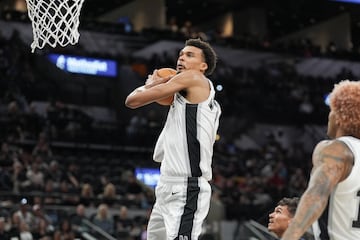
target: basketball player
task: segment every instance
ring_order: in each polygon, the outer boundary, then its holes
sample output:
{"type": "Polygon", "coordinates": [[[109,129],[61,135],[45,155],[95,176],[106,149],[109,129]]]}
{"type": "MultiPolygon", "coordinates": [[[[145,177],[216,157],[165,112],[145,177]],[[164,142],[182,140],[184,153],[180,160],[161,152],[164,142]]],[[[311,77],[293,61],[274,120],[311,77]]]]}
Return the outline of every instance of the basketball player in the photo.
{"type": "Polygon", "coordinates": [[[212,73],[216,65],[216,53],[209,44],[199,39],[188,39],[179,54],[176,69],[178,73],[170,79],[157,77],[156,69],[143,86],[136,89],[127,97],[125,104],[131,108],[137,108],[153,102],[159,101],[170,96],[175,96],[169,110],[166,122],[156,144],[153,156],[154,161],[161,162],[159,181],[155,191],[156,201],[152,210],[147,229],[147,240],[154,240],[197,240],[201,232],[203,222],[208,213],[211,194],[211,188],[208,182],[212,177],[212,171],[211,167],[214,144],[218,127],[221,110],[219,105],[215,99],[215,92],[212,82],[206,77],[212,73]]]}
{"type": "Polygon", "coordinates": [[[302,234],[312,225],[315,239],[346,240],[360,239],[360,218],[359,214],[360,196],[360,88],[360,82],[346,80],[336,84],[330,96],[330,110],[327,134],[333,140],[325,140],[318,143],[313,152],[313,168],[308,186],[301,198],[295,215],[288,228],[281,239],[285,240],[292,240],[299,239],[302,234]]]}
{"type": "Polygon", "coordinates": [[[299,199],[300,198],[295,197],[293,198],[282,198],[278,203],[273,212],[269,214],[268,230],[274,233],[277,237],[281,238],[281,237],[287,228],[295,214],[296,209],[298,205],[299,199]]]}

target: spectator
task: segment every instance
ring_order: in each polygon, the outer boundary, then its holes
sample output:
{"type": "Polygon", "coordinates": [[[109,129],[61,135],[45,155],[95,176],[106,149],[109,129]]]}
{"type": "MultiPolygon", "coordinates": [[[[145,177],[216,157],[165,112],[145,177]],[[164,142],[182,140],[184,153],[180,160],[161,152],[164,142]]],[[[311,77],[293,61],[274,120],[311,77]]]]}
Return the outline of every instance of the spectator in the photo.
{"type": "Polygon", "coordinates": [[[293,174],[292,174],[288,183],[288,187],[289,195],[292,196],[299,196],[305,191],[307,184],[307,180],[302,168],[299,167],[295,169],[293,174]]]}
{"type": "Polygon", "coordinates": [[[34,230],[41,231],[43,235],[44,234],[48,232],[50,232],[54,231],[54,227],[52,224],[52,220],[46,213],[39,204],[35,204],[33,207],[34,223],[34,225],[31,230],[34,230]]]}
{"type": "Polygon", "coordinates": [[[192,22],[190,20],[186,20],[183,24],[184,25],[180,28],[180,32],[182,33],[184,38],[190,38],[193,33],[193,29],[192,22]]]}
{"type": "Polygon", "coordinates": [[[24,138],[24,137],[22,125],[22,114],[19,109],[18,105],[16,101],[11,101],[8,105],[8,116],[7,114],[9,125],[7,130],[8,132],[7,137],[7,141],[14,142],[25,139],[24,138]]]}
{"type": "Polygon", "coordinates": [[[99,205],[97,209],[97,213],[93,219],[93,223],[99,227],[105,232],[111,235],[113,235],[114,231],[114,224],[113,219],[110,215],[108,207],[108,205],[103,203],[99,205]]]}
{"type": "Polygon", "coordinates": [[[18,236],[20,231],[19,229],[20,225],[20,220],[21,222],[20,216],[14,212],[11,216],[10,228],[9,233],[10,237],[14,236],[18,236]]]}
{"type": "Polygon", "coordinates": [[[0,160],[0,167],[7,168],[11,166],[13,162],[14,157],[14,153],[10,150],[9,144],[7,142],[3,142],[1,143],[0,160]]]}
{"type": "Polygon", "coordinates": [[[61,202],[64,204],[71,205],[75,205],[79,203],[80,199],[79,195],[78,197],[78,193],[77,189],[72,188],[72,187],[66,180],[62,180],[60,186],[59,190],[61,195],[61,202]]]}
{"type": "Polygon", "coordinates": [[[85,214],[85,206],[82,204],[80,204],[76,206],[76,212],[70,216],[70,221],[75,232],[77,237],[80,237],[81,233],[84,232],[88,232],[89,230],[88,225],[83,221],[89,220],[89,219],[85,214]]]}
{"type": "Polygon", "coordinates": [[[61,167],[57,161],[53,160],[50,163],[49,168],[46,174],[45,175],[45,179],[46,181],[50,179],[53,183],[53,187],[56,189],[59,189],[60,187],[61,182],[64,178],[64,174],[61,167]]]}
{"type": "Polygon", "coordinates": [[[45,197],[44,198],[43,203],[46,204],[50,205],[58,203],[57,199],[54,196],[56,191],[57,193],[58,189],[54,187],[54,183],[52,179],[47,179],[45,183],[44,190],[43,189],[45,197]]]}
{"type": "Polygon", "coordinates": [[[40,171],[38,163],[34,162],[33,164],[32,162],[31,168],[28,169],[26,173],[26,175],[27,177],[30,182],[30,189],[33,191],[38,191],[43,189],[45,184],[44,181],[44,173],[41,171],[40,171]]]}
{"type": "Polygon", "coordinates": [[[106,184],[104,188],[103,194],[102,194],[99,196],[102,200],[102,202],[107,204],[108,206],[112,206],[117,200],[116,189],[115,185],[109,182],[109,183],[106,184]]]}
{"type": "Polygon", "coordinates": [[[167,26],[168,30],[170,30],[173,34],[173,36],[176,36],[177,32],[178,34],[179,28],[179,27],[177,23],[177,18],[174,16],[172,16],[172,18],[171,16],[167,26]]]}
{"type": "Polygon", "coordinates": [[[141,204],[142,196],[143,189],[141,184],[140,184],[136,178],[133,173],[127,172],[129,173],[125,174],[127,176],[127,180],[125,189],[126,195],[125,194],[126,199],[132,201],[138,206],[141,204]]]}
{"type": "MultiPolygon", "coordinates": [[[[29,208],[30,206],[27,199],[25,198],[21,199],[21,200],[19,209],[15,212],[15,215],[19,216],[21,222],[25,222],[30,229],[35,225],[35,219],[33,214],[32,213],[29,208]]],[[[23,226],[25,230],[25,228],[27,227],[23,226]]]]}
{"type": "Polygon", "coordinates": [[[22,240],[32,240],[34,239],[32,233],[31,233],[29,225],[24,221],[21,220],[20,222],[19,233],[19,238],[22,240]]]}
{"type": "Polygon", "coordinates": [[[66,218],[61,221],[60,226],[60,227],[55,231],[53,240],[75,240],[75,234],[70,223],[68,219],[67,220],[66,218]]]}
{"type": "Polygon", "coordinates": [[[2,189],[4,191],[11,191],[13,186],[12,180],[8,168],[4,168],[0,166],[0,189],[2,189]]]}
{"type": "Polygon", "coordinates": [[[53,154],[49,144],[45,133],[43,132],[41,132],[38,137],[38,139],[37,143],[34,148],[32,152],[33,155],[35,156],[39,155],[43,157],[45,161],[45,162],[49,162],[49,161],[53,154]]]}
{"type": "Polygon", "coordinates": [[[68,171],[66,173],[68,182],[69,182],[72,188],[79,189],[80,187],[80,174],[78,166],[75,162],[71,162],[68,166],[68,171]]]}
{"type": "Polygon", "coordinates": [[[5,217],[0,217],[0,239],[5,240],[10,240],[10,236],[8,231],[5,229],[6,225],[6,221],[5,217]]]}
{"type": "Polygon", "coordinates": [[[120,208],[119,215],[115,217],[115,221],[116,233],[117,237],[118,237],[122,239],[129,237],[134,227],[134,223],[132,219],[129,218],[128,214],[128,210],[126,206],[121,206],[120,208]]]}
{"type": "Polygon", "coordinates": [[[94,194],[92,185],[90,183],[86,183],[82,185],[80,196],[80,203],[86,206],[91,206],[94,200],[94,194]]]}
{"type": "Polygon", "coordinates": [[[49,163],[45,162],[42,156],[41,155],[37,155],[37,156],[31,158],[34,159],[34,162],[37,163],[39,171],[40,170],[43,174],[45,178],[45,173],[47,172],[49,167],[49,163]]]}
{"type": "Polygon", "coordinates": [[[33,103],[32,102],[29,106],[29,111],[25,116],[25,127],[24,131],[26,131],[27,138],[31,139],[35,139],[38,137],[38,133],[42,131],[45,126],[45,119],[40,115],[36,112],[35,104],[33,103]]]}
{"type": "Polygon", "coordinates": [[[35,240],[52,240],[52,236],[54,235],[53,228],[45,219],[39,219],[39,221],[37,226],[34,230],[33,228],[32,234],[35,240]]]}

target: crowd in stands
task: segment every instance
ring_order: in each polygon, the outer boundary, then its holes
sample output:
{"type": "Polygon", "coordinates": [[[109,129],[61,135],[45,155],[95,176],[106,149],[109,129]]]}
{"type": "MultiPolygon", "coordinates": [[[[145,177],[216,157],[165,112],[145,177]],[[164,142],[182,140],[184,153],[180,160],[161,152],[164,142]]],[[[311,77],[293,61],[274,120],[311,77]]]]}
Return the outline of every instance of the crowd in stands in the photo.
{"type": "MultiPolygon", "coordinates": [[[[271,31],[275,29],[269,29],[270,33],[263,35],[259,34],[243,33],[231,36],[226,36],[221,28],[213,28],[206,30],[194,25],[190,19],[184,21],[179,23],[176,17],[172,16],[168,20],[165,28],[145,28],[138,32],[133,31],[130,21],[128,24],[93,21],[86,19],[82,20],[80,24],[80,29],[98,32],[104,32],[112,34],[117,34],[142,37],[148,38],[152,41],[167,39],[183,41],[189,38],[201,38],[211,43],[233,48],[252,49],[256,50],[290,54],[297,56],[308,57],[327,57],[335,59],[343,59],[355,61],[360,60],[360,50],[357,43],[349,43],[349,47],[343,48],[338,47],[334,41],[329,41],[327,46],[321,46],[313,43],[312,39],[308,37],[279,41],[274,37],[270,37],[271,31]]],[[[27,12],[20,12],[12,10],[8,10],[0,13],[0,18],[9,21],[14,21],[29,22],[27,12]]],[[[291,27],[291,23],[285,24],[287,28],[291,27]]],[[[268,28],[275,24],[270,23],[268,28]]],[[[294,26],[295,30],[300,26],[294,26]]],[[[270,18],[269,20],[275,21],[270,18]]]]}
{"type": "MultiPolygon", "coordinates": [[[[162,120],[156,117],[157,112],[138,112],[132,116],[121,116],[121,122],[126,121],[111,135],[107,132],[102,137],[92,130],[93,120],[80,109],[68,108],[65,102],[42,98],[48,103],[45,115],[39,114],[31,102],[40,98],[35,89],[46,88],[45,79],[39,79],[39,73],[32,70],[33,56],[27,51],[23,51],[23,44],[15,34],[10,40],[0,37],[0,138],[1,145],[0,158],[0,203],[3,207],[0,213],[0,239],[8,239],[14,235],[29,239],[73,239],[86,232],[96,235],[109,234],[119,239],[144,239],[148,211],[154,200],[153,190],[136,179],[134,172],[135,166],[158,166],[151,162],[151,150],[140,151],[152,148],[162,120]],[[142,209],[145,213],[135,216],[128,216],[128,209],[142,209]],[[124,146],[120,151],[107,146],[120,144],[124,146]],[[58,210],[52,206],[70,207],[71,211],[58,210]],[[90,207],[97,210],[91,214],[85,214],[90,207]],[[89,143],[103,144],[92,148],[89,143]],[[101,230],[93,232],[94,227],[101,230]]],[[[270,132],[264,135],[263,144],[252,147],[245,147],[241,138],[257,122],[288,124],[299,127],[305,124],[326,124],[327,109],[322,96],[329,91],[333,84],[343,78],[355,78],[350,71],[330,79],[299,76],[291,65],[285,63],[275,64],[265,64],[256,70],[229,67],[220,61],[218,68],[212,77],[215,83],[223,85],[223,90],[217,93],[224,112],[223,120],[233,126],[230,133],[220,132],[220,138],[215,145],[212,186],[214,191],[208,223],[221,219],[242,221],[252,219],[266,222],[267,213],[282,196],[300,196],[306,185],[310,167],[310,153],[298,142],[288,145],[281,141],[282,132],[270,132]]],[[[151,60],[128,58],[129,65],[143,62],[149,70],[157,67],[173,65],[173,58],[155,55],[151,60]]],[[[301,52],[293,52],[310,57],[319,53],[309,40],[296,47],[290,43],[282,49],[275,47],[274,51],[297,49],[301,52]]],[[[245,37],[237,39],[235,47],[255,47],[267,51],[272,44],[245,37]]],[[[171,26],[171,31],[180,32],[185,36],[200,37],[176,26],[171,26]]]]}

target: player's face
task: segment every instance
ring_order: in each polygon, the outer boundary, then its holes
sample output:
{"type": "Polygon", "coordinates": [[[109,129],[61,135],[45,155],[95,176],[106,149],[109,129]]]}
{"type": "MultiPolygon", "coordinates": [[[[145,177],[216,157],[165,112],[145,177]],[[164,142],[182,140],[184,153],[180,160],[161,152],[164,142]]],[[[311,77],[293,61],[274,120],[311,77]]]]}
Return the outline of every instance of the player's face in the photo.
{"type": "Polygon", "coordinates": [[[277,206],[274,210],[269,216],[268,230],[274,233],[280,238],[287,228],[292,218],[291,215],[288,210],[287,206],[277,206]]]}
{"type": "Polygon", "coordinates": [[[207,69],[207,64],[205,63],[203,53],[201,49],[193,46],[186,46],[180,51],[177,63],[177,71],[182,71],[191,69],[196,70],[203,72],[207,69]]]}
{"type": "Polygon", "coordinates": [[[331,110],[328,117],[328,121],[327,134],[329,138],[335,138],[336,136],[336,128],[335,113],[332,111],[331,110]]]}

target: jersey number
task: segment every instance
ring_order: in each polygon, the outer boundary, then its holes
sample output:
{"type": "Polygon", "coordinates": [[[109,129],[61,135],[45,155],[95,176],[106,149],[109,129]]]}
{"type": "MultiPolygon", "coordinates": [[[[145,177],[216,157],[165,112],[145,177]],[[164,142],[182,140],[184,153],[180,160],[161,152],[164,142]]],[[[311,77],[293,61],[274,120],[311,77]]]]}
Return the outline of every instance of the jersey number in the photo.
{"type": "MultiPolygon", "coordinates": [[[[352,227],[355,228],[360,228],[360,207],[359,205],[358,214],[357,220],[352,222],[352,227]]],[[[360,197],[360,191],[358,191],[357,194],[358,197],[360,197]]]]}

